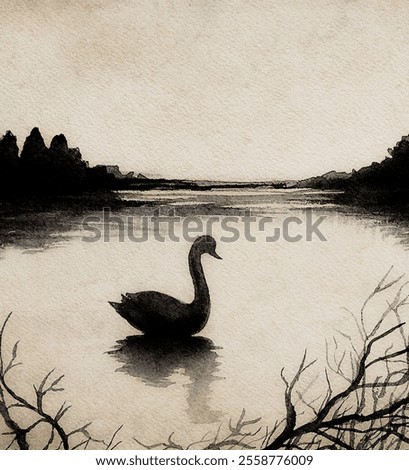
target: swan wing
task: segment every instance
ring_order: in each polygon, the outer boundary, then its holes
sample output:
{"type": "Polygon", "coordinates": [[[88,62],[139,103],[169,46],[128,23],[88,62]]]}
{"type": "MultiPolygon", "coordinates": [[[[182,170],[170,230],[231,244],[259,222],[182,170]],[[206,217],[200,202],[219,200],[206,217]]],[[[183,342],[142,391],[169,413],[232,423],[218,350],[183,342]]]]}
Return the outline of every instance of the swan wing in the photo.
{"type": "Polygon", "coordinates": [[[112,302],[111,304],[119,314],[127,320],[130,324],[143,332],[152,331],[165,331],[169,328],[176,328],[187,320],[189,316],[189,311],[188,304],[182,302],[166,294],[153,291],[146,291],[133,294],[129,293],[122,295],[122,300],[120,304],[112,302]]]}

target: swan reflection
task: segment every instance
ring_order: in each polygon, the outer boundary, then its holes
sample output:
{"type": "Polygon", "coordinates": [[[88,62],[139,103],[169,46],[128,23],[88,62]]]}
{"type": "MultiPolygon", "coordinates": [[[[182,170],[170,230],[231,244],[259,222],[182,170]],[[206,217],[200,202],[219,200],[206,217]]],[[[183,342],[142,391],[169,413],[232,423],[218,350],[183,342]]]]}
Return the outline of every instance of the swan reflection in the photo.
{"type": "Polygon", "coordinates": [[[189,383],[184,385],[187,389],[188,414],[193,423],[212,423],[219,420],[223,413],[211,409],[209,405],[210,385],[221,378],[216,376],[220,364],[218,360],[219,356],[215,350],[222,349],[218,347],[209,339],[204,337],[190,337],[182,339],[166,339],[152,338],[142,335],[128,337],[117,342],[117,349],[109,352],[123,365],[117,371],[136,377],[149,386],[165,388],[177,383],[177,374],[185,376],[189,379],[189,383]]]}

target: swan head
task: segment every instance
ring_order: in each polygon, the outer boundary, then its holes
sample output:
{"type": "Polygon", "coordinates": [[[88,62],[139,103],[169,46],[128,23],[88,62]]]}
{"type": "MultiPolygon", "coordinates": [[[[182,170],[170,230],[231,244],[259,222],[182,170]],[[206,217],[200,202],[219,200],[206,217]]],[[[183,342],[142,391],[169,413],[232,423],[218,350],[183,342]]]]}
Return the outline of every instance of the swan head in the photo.
{"type": "Polygon", "coordinates": [[[216,242],[214,238],[212,236],[208,235],[204,235],[199,237],[195,240],[193,244],[192,249],[195,248],[200,254],[204,254],[206,253],[217,259],[222,259],[216,252],[216,242]]]}

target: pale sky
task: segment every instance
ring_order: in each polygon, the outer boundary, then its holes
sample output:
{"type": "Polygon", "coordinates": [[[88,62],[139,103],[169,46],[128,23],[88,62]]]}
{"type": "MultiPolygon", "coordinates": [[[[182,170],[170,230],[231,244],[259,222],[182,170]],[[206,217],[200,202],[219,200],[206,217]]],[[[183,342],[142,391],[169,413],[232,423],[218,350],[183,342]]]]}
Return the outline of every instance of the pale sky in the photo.
{"type": "Polygon", "coordinates": [[[209,179],[264,180],[308,177],[332,170],[347,171],[382,159],[401,136],[409,133],[409,29],[407,0],[104,0],[0,0],[0,110],[1,134],[10,129],[17,135],[20,148],[32,127],[39,126],[48,144],[54,134],[65,133],[70,145],[81,149],[84,158],[91,163],[119,164],[122,169],[166,177],[209,179]]]}

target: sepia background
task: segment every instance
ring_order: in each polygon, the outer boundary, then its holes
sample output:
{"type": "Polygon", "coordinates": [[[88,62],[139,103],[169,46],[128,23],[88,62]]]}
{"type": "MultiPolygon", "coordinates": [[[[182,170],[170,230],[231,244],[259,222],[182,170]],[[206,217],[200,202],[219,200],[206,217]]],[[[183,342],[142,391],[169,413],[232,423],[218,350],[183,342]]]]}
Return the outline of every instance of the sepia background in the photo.
{"type": "MultiPolygon", "coordinates": [[[[14,342],[18,340],[21,366],[10,373],[10,381],[26,398],[51,368],[64,375],[64,400],[73,405],[63,421],[70,430],[91,420],[94,436],[107,436],[121,426],[122,449],[165,441],[172,432],[185,446],[239,418],[243,410],[264,429],[285,416],[285,383],[280,376],[293,377],[307,350],[308,361],[315,361],[295,398],[305,420],[313,414],[302,393],[309,393],[311,400],[326,394],[326,352],[335,350],[330,363],[340,361],[343,347],[362,346],[359,333],[362,305],[393,264],[388,281],[397,278],[401,281],[366,306],[364,324],[371,330],[399,291],[405,297],[404,275],[409,265],[407,220],[340,206],[332,194],[285,190],[131,192],[120,196],[136,205],[117,210],[116,215],[133,218],[130,225],[138,232],[142,216],[150,216],[157,207],[206,220],[211,216],[239,216],[249,209],[256,217],[273,216],[275,226],[281,227],[286,217],[300,216],[303,241],[267,243],[262,232],[254,243],[246,239],[242,224],[238,242],[220,242],[221,228],[216,223],[214,235],[223,261],[202,257],[213,303],[210,320],[193,349],[175,350],[165,361],[160,347],[154,350],[133,336],[139,333],[115,313],[107,301],[119,301],[121,293],[155,289],[189,302],[193,293],[186,260],[191,244],[188,240],[157,242],[152,231],[146,243],[120,242],[115,231],[108,242],[84,243],[83,217],[102,214],[97,210],[64,213],[64,208],[8,215],[7,234],[1,231],[0,272],[0,314],[12,313],[4,339],[4,349],[11,356],[14,342]],[[327,241],[304,239],[306,208],[325,218],[321,229],[327,241]]],[[[407,1],[273,1],[233,0],[147,1],[1,0],[0,5],[0,123],[19,137],[19,147],[34,125],[40,128],[48,145],[53,135],[63,132],[72,147],[80,147],[83,158],[93,164],[110,164],[151,177],[254,181],[305,178],[332,170],[347,171],[383,159],[388,148],[409,131],[407,1]]],[[[406,348],[399,334],[383,347],[406,348]]],[[[41,448],[48,433],[40,430],[33,443],[41,448]]],[[[349,381],[334,373],[334,391],[349,381]]],[[[49,409],[58,409],[61,396],[52,395],[49,409]]],[[[390,326],[398,320],[391,308],[385,323],[390,326]]],[[[373,380],[385,370],[375,369],[373,380]]]]}
{"type": "Polygon", "coordinates": [[[85,2],[77,0],[3,0],[0,5],[2,51],[0,57],[2,90],[0,116],[4,131],[9,128],[22,139],[36,124],[43,132],[48,142],[55,133],[64,132],[69,142],[80,148],[85,159],[93,163],[119,164],[124,170],[165,177],[234,180],[259,180],[303,178],[331,170],[348,171],[384,157],[387,148],[407,133],[408,110],[406,105],[408,78],[407,3],[403,0],[380,2],[344,0],[293,1],[277,0],[135,0],[94,0],[85,2]]]}

